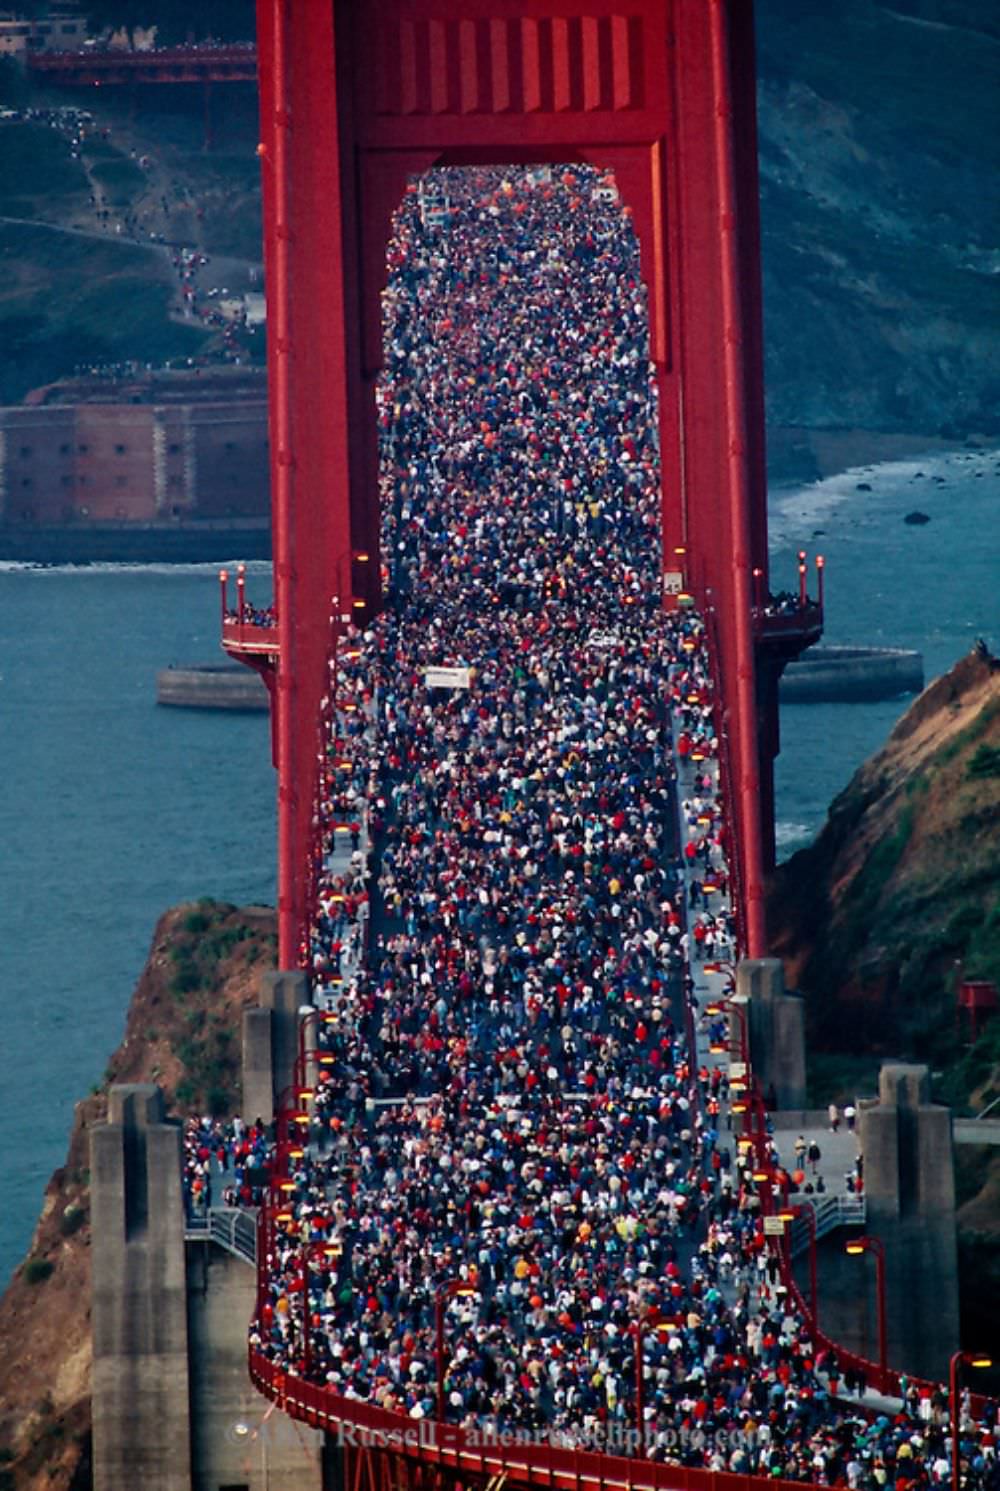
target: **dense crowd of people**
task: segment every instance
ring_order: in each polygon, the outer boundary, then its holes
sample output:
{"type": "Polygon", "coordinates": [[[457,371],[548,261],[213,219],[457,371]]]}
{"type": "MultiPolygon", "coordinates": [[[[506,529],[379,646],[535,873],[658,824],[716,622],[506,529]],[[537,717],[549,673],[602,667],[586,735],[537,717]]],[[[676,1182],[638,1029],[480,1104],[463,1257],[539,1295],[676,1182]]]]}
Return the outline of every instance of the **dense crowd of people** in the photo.
{"type": "MultiPolygon", "coordinates": [[[[725,1130],[726,1070],[699,1068],[689,1043],[692,962],[734,954],[705,630],[695,611],[662,609],[655,421],[637,247],[625,216],[607,208],[607,183],[579,168],[506,177],[495,169],[447,174],[446,207],[428,222],[425,196],[408,200],[391,249],[381,409],[387,608],[365,633],[348,632],[330,663],[329,738],[317,815],[327,852],[349,831],[351,855],[325,856],[305,958],[321,1013],[310,1108],[276,1155],[284,1186],[266,1238],[268,1291],[250,1337],[256,1350],[292,1374],[402,1414],[629,1454],[729,1470],[864,1488],[937,1483],[946,1440],[939,1416],[869,1418],[843,1401],[836,1363],[817,1352],[766,1245],[748,1157],[725,1130]],[[442,1401],[437,1394],[437,1317],[443,1317],[442,1401]]],[[[984,1486],[997,1484],[988,1435],[975,1431],[972,1470],[984,1486]]]]}

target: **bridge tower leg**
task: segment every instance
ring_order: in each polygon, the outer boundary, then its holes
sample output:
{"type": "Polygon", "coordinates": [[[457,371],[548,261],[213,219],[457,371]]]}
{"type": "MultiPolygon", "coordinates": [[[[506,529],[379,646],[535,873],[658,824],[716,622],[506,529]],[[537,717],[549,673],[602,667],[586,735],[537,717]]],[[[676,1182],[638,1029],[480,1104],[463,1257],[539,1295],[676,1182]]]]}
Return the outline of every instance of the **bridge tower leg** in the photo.
{"type": "Polygon", "coordinates": [[[326,692],[332,599],[346,571],[369,616],[380,606],[378,452],[375,389],[382,362],[381,300],[392,221],[410,179],[438,165],[585,163],[613,173],[638,239],[658,393],[664,562],[712,612],[722,680],[722,718],[733,762],[729,804],[748,953],[764,954],[763,869],[771,829],[760,818],[769,808],[770,731],[761,751],[750,577],[767,570],[752,0],[635,0],[627,7],[596,6],[597,14],[568,15],[565,0],[515,7],[492,0],[335,0],[313,7],[282,0],[257,0],[269,342],[275,589],[281,636],[277,691],[279,799],[279,958],[283,968],[297,965],[307,905],[320,701],[326,692]],[[373,562],[354,565],[359,550],[373,562]]]}
{"type": "Polygon", "coordinates": [[[212,82],[207,77],[203,84],[203,96],[204,130],[203,135],[204,151],[209,154],[213,147],[214,140],[213,133],[212,91],[212,82]]]}
{"type": "Polygon", "coordinates": [[[736,966],[736,997],[746,1000],[751,1065],[762,1095],[773,1093],[778,1109],[804,1108],[806,1099],[806,1078],[804,1024],[804,1002],[799,995],[785,992],[783,966],[779,959],[745,959],[736,966]]]}
{"type": "Polygon", "coordinates": [[[950,1355],[959,1347],[959,1312],[954,1168],[951,1109],[930,1102],[928,1068],[919,1065],[887,1064],[880,1071],[878,1104],[860,1108],[860,1136],[867,1203],[867,1231],[880,1238],[885,1248],[889,1366],[920,1376],[946,1381],[950,1355]]]}
{"type": "Polygon", "coordinates": [[[267,1125],[273,1120],[281,1093],[291,1084],[299,1037],[299,1009],[308,1002],[308,984],[304,974],[293,971],[270,974],[265,978],[261,1005],[244,1011],[242,1073],[243,1099],[243,1117],[250,1124],[260,1117],[267,1125]]]}

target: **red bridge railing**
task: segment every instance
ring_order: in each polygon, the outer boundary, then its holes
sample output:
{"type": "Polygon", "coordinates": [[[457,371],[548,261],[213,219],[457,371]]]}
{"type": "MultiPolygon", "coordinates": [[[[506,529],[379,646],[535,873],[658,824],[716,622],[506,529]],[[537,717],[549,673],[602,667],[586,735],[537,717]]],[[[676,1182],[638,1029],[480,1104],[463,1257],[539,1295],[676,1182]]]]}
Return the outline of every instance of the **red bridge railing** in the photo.
{"type": "MultiPolygon", "coordinates": [[[[488,1479],[501,1476],[520,1485],[582,1491],[586,1487],[609,1487],[632,1491],[757,1491],[774,1484],[769,1478],[690,1468],[671,1463],[557,1446],[544,1431],[537,1436],[513,1432],[468,1431],[430,1419],[415,1420],[358,1400],[348,1399],[289,1374],[259,1353],[251,1353],[249,1367],[252,1383],[289,1415],[338,1437],[339,1442],[358,1449],[395,1451],[429,1464],[488,1479]]],[[[804,1491],[808,1483],[783,1480],[782,1485],[794,1491],[804,1491]]]]}
{"type": "Polygon", "coordinates": [[[30,54],[27,60],[28,70],[48,83],[84,86],[98,84],[256,81],[256,49],[249,44],[221,47],[167,48],[142,51],[110,50],[59,51],[30,54]]]}

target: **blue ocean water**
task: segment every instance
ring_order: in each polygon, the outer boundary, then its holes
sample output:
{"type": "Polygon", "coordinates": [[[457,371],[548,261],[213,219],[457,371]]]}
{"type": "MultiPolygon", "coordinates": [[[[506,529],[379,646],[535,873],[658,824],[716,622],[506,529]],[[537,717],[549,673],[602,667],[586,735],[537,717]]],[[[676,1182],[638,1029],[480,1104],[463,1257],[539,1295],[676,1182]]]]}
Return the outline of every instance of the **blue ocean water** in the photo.
{"type": "MultiPolygon", "coordinates": [[[[6,1158],[0,1192],[0,1285],[22,1257],[37,1217],[45,1180],[64,1157],[74,1103],[100,1079],[123,1030],[125,1012],[161,911],[180,900],[206,895],[237,902],[274,901],[275,795],[266,717],[163,710],[155,705],[155,672],[165,665],[218,660],[218,598],[215,566],[36,569],[0,565],[0,734],[5,781],[0,798],[0,984],[5,1038],[0,1080],[0,1150],[6,1158]]],[[[981,635],[1000,645],[1000,543],[997,536],[998,452],[959,453],[862,468],[807,487],[776,492],[771,503],[775,586],[795,586],[795,550],[822,551],[827,559],[827,641],[916,646],[925,654],[928,680],[951,665],[981,635]],[[932,518],[925,527],[907,527],[901,519],[916,506],[932,518]]],[[[784,709],[778,775],[779,853],[807,842],[857,765],[880,744],[905,705],[903,700],[871,705],[799,706],[784,709]]],[[[250,597],[270,598],[266,566],[251,566],[250,597]]]]}
{"type": "MultiPolygon", "coordinates": [[[[805,547],[810,557],[810,594],[815,594],[814,555],[822,553],[826,561],[825,643],[907,647],[923,653],[926,684],[947,670],[981,637],[1000,652],[1000,450],[966,450],[858,467],[819,482],[772,493],[769,505],[773,589],[797,587],[796,551],[805,547]],[[909,526],[902,520],[915,510],[931,519],[922,526],[909,526]]],[[[781,750],[776,769],[776,829],[779,860],[809,842],[824,820],[828,806],[863,760],[881,745],[909,701],[904,699],[865,704],[785,705],[781,712],[781,750]]]]}
{"type": "MultiPolygon", "coordinates": [[[[266,716],[160,709],[155,702],[155,673],[166,665],[220,660],[217,566],[182,567],[0,568],[0,738],[3,744],[3,786],[0,796],[0,995],[5,1040],[0,1075],[0,1152],[5,1156],[0,1194],[0,1288],[28,1245],[48,1175],[64,1160],[74,1103],[98,1082],[121,1035],[128,1002],[147,955],[157,917],[170,905],[206,894],[236,902],[273,902],[275,877],[275,792],[266,716]]],[[[270,578],[253,576],[248,593],[270,596],[270,578]]]]}

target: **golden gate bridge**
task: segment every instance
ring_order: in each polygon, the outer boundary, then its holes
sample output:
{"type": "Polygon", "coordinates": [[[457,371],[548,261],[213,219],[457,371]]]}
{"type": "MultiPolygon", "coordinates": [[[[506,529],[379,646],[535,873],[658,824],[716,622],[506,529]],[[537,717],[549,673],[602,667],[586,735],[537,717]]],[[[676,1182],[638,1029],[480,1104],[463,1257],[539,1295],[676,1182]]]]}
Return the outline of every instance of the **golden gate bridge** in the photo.
{"type": "MultiPolygon", "coordinates": [[[[401,203],[428,171],[460,167],[505,190],[495,167],[565,172],[571,184],[612,180],[630,224],[644,293],[656,462],[644,500],[658,530],[656,573],[642,572],[653,549],[632,543],[620,505],[607,546],[617,607],[607,613],[599,582],[587,593],[594,615],[566,619],[566,641],[591,690],[602,749],[620,749],[608,722],[619,707],[643,787],[603,804],[626,839],[650,818],[638,797],[674,773],[678,786],[642,858],[642,885],[665,887],[664,866],[683,849],[688,803],[714,852],[672,887],[690,929],[713,894],[721,958],[699,958],[691,938],[635,952],[635,979],[663,964],[661,1015],[674,1025],[680,1088],[698,1101],[705,1029],[728,1064],[729,1114],[736,1115],[761,1252],[770,1255],[814,1347],[899,1394],[899,1374],[847,1354],[822,1334],[791,1273],[784,1232],[800,1213],[769,1135],[732,966],[767,958],[762,886],[774,854],[773,761],[778,749],[777,683],[783,664],[818,638],[822,624],[822,570],[812,599],[803,554],[792,602],[779,606],[770,592],[766,521],[752,13],[748,0],[636,0],[626,14],[613,0],[527,5],[516,0],[378,0],[308,8],[259,0],[258,40],[269,318],[275,597],[263,625],[248,606],[242,572],[233,609],[223,588],[224,646],[268,681],[279,791],[279,964],[311,975],[314,1007],[302,1018],[292,1086],[284,1096],[258,1242],[258,1304],[250,1357],[251,1378],[285,1413],[337,1436],[351,1488],[456,1484],[705,1486],[767,1479],[668,1463],[645,1452],[649,1375],[682,1325],[657,1277],[627,1328],[635,1349],[635,1380],[612,1406],[624,1438],[551,1433],[539,1422],[449,1417],[445,1385],[457,1370],[445,1344],[445,1327],[475,1320],[466,1301],[485,1292],[469,1221],[462,1242],[424,1278],[415,1354],[434,1364],[416,1417],[400,1393],[360,1393],[331,1362],[333,1294],[347,1280],[349,1301],[367,1288],[356,1222],[346,1220],[372,1145],[359,1112],[382,1114],[391,1146],[477,1120],[477,1108],[446,1078],[466,1060],[466,1031],[444,1011],[452,1056],[430,1041],[423,1057],[445,1086],[410,1070],[362,1074],[345,1059],[393,1044],[369,1031],[386,984],[386,951],[372,946],[373,902],[394,893],[398,977],[492,990],[518,949],[495,898],[465,941],[480,953],[430,969],[421,930],[468,925],[468,907],[447,908],[455,856],[476,859],[485,878],[498,856],[515,851],[529,772],[502,775],[495,741],[529,733],[543,704],[532,694],[485,726],[497,670],[470,644],[503,627],[530,655],[533,629],[562,625],[566,605],[562,510],[546,509],[553,552],[517,589],[488,574],[485,592],[454,589],[448,524],[415,538],[399,510],[398,470],[380,478],[379,411],[386,408],[383,303],[401,203]],[[441,749],[392,761],[393,659],[414,627],[435,639],[417,653],[429,734],[441,749]],[[405,888],[407,835],[445,833],[430,917],[405,888]],[[470,752],[509,820],[496,831],[475,809],[462,755],[470,752]],[[435,632],[434,607],[457,595],[485,608],[485,626],[469,613],[435,632]],[[381,866],[377,896],[363,871],[369,847],[381,866]],[[414,772],[427,815],[406,816],[414,772]]],[[[621,1093],[604,1067],[581,1101],[632,1124],[649,1093],[621,1093]]],[[[565,1081],[581,1067],[545,1054],[541,1122],[567,1125],[565,1081]]],[[[563,870],[572,834],[549,825],[525,851],[563,870]]],[[[502,1091],[512,1114],[539,1062],[515,1049],[502,1091]]],[[[587,776],[569,708],[547,679],[540,688],[577,755],[567,770],[587,776]]],[[[609,928],[616,866],[592,922],[609,928]]],[[[577,902],[549,887],[547,910],[576,915],[577,902]]],[[[485,506],[471,515],[485,534],[498,515],[485,506]]],[[[504,1104],[489,1116],[512,1133],[504,1104]]],[[[601,945],[621,951],[619,927],[601,945]]],[[[600,514],[588,536],[606,537],[600,514]]]]}

